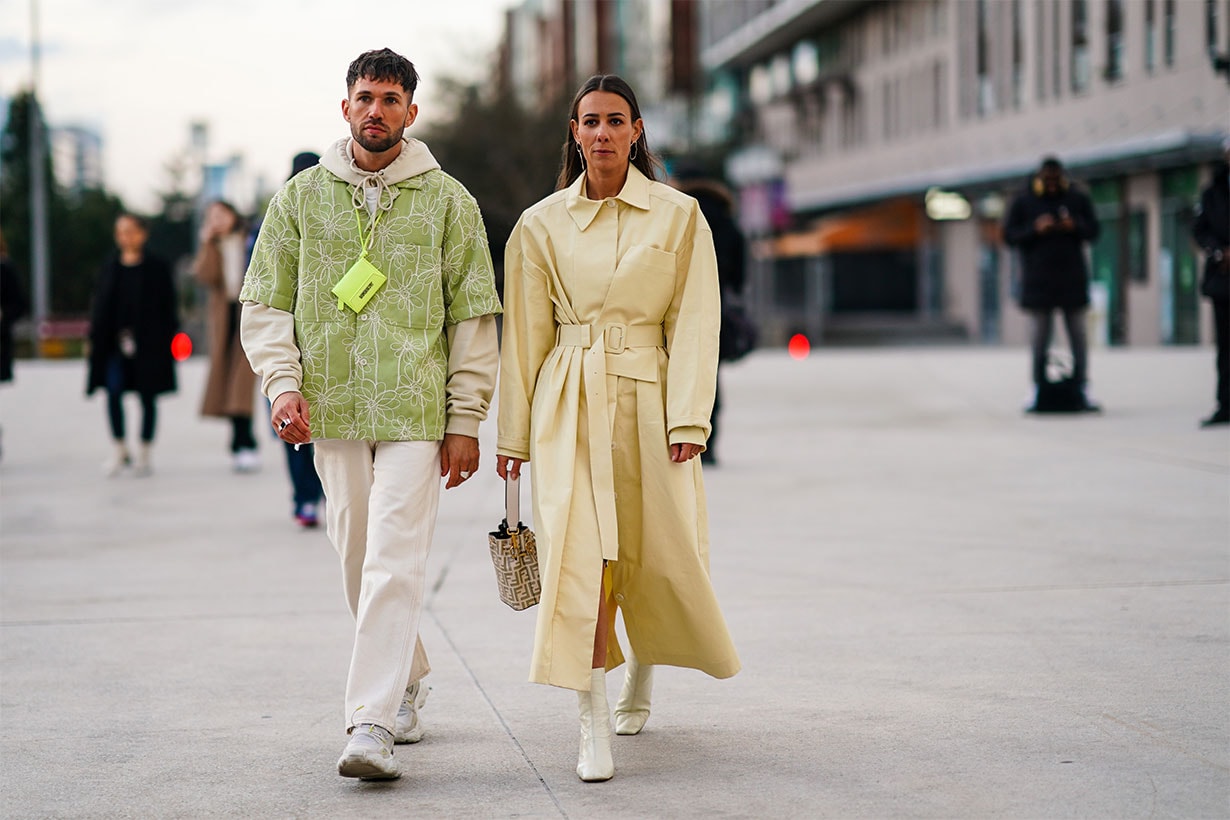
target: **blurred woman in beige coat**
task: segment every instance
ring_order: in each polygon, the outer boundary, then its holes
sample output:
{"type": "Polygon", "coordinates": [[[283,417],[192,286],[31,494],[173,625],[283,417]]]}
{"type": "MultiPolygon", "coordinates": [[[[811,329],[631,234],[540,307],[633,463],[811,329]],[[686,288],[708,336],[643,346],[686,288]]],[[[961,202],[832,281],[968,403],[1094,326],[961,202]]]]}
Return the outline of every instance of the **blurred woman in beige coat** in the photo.
{"type": "Polygon", "coordinates": [[[235,472],[253,472],[260,468],[252,422],[256,383],[256,376],[241,346],[239,332],[240,305],[238,298],[247,266],[246,226],[235,208],[220,199],[211,203],[206,210],[200,234],[200,245],[194,264],[194,273],[209,295],[207,312],[210,364],[201,410],[203,416],[229,419],[231,426],[230,450],[235,472]]]}
{"type": "Polygon", "coordinates": [[[497,471],[504,478],[519,476],[522,463],[530,461],[542,586],[530,680],[578,690],[582,732],[577,776],[597,782],[614,776],[604,673],[625,661],[614,630],[614,611],[621,611],[632,651],[615,715],[619,734],[638,734],[649,715],[653,664],[692,667],[723,679],[741,668],[709,580],[707,515],[699,458],[708,435],[717,366],[720,298],[712,236],[695,200],[653,179],[658,162],[649,151],[635,94],[621,78],[606,74],[587,80],[573,101],[557,192],[525,211],[507,243],[497,471]]]}

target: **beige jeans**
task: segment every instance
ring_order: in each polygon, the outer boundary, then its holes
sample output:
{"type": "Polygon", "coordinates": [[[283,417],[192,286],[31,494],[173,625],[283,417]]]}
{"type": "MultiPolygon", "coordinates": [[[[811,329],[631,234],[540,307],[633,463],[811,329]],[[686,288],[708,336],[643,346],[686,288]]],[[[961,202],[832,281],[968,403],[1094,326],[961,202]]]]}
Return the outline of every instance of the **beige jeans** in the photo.
{"type": "Polygon", "coordinates": [[[327,532],[341,559],[344,591],[357,627],[345,695],[347,729],[358,723],[374,723],[393,732],[396,715],[408,683],[421,679],[430,669],[418,632],[425,591],[426,565],[436,521],[441,481],[440,442],[378,442],[325,439],[316,441],[314,462],[326,497],[325,514],[327,532]]]}

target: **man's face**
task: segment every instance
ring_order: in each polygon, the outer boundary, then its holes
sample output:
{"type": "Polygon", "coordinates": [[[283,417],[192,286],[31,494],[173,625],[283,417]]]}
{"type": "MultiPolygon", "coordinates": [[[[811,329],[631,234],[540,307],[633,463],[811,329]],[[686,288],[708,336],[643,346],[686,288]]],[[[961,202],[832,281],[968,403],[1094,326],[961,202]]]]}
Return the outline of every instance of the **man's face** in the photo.
{"type": "Polygon", "coordinates": [[[1042,182],[1045,193],[1049,195],[1053,195],[1059,192],[1061,188],[1062,178],[1062,171],[1055,168],[1043,168],[1039,175],[1042,182]]]}
{"type": "Polygon", "coordinates": [[[405,128],[412,124],[417,115],[417,105],[411,103],[408,93],[399,83],[360,78],[350,89],[348,98],[342,101],[343,116],[350,125],[353,139],[363,148],[372,153],[383,153],[400,143],[405,128]]]}

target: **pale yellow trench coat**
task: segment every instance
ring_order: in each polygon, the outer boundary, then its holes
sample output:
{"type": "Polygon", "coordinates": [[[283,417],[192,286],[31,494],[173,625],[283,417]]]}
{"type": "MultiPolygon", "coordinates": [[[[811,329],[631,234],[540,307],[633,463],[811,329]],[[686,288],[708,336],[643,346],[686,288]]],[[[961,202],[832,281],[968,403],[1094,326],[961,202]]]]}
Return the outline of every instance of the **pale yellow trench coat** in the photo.
{"type": "MultiPolygon", "coordinates": [[[[498,453],[530,460],[535,526],[543,582],[529,680],[579,690],[588,690],[598,603],[603,585],[603,559],[609,561],[608,592],[621,612],[634,653],[640,662],[695,668],[723,679],[741,668],[709,579],[709,532],[699,458],[679,465],[669,461],[670,443],[705,443],[715,388],[720,306],[719,286],[712,237],[695,200],[632,169],[619,196],[598,202],[584,198],[584,177],[524,212],[505,249],[505,305],[499,412],[498,453]]],[[[612,629],[606,664],[609,670],[625,660],[612,629]]]]}

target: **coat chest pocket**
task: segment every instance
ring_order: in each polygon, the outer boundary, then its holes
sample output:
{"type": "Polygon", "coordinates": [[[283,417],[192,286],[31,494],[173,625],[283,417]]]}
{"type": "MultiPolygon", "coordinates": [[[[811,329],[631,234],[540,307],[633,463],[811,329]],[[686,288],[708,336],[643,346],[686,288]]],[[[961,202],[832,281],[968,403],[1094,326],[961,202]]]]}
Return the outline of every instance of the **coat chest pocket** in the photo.
{"type": "Polygon", "coordinates": [[[634,246],[625,254],[618,267],[616,282],[620,283],[618,291],[632,296],[646,317],[656,319],[667,309],[674,295],[676,283],[675,253],[648,246],[634,246]]]}
{"type": "Polygon", "coordinates": [[[675,272],[675,253],[646,245],[637,245],[630,248],[621,260],[619,265],[620,269],[634,270],[638,272],[652,273],[668,276],[673,276],[675,272]]]}

